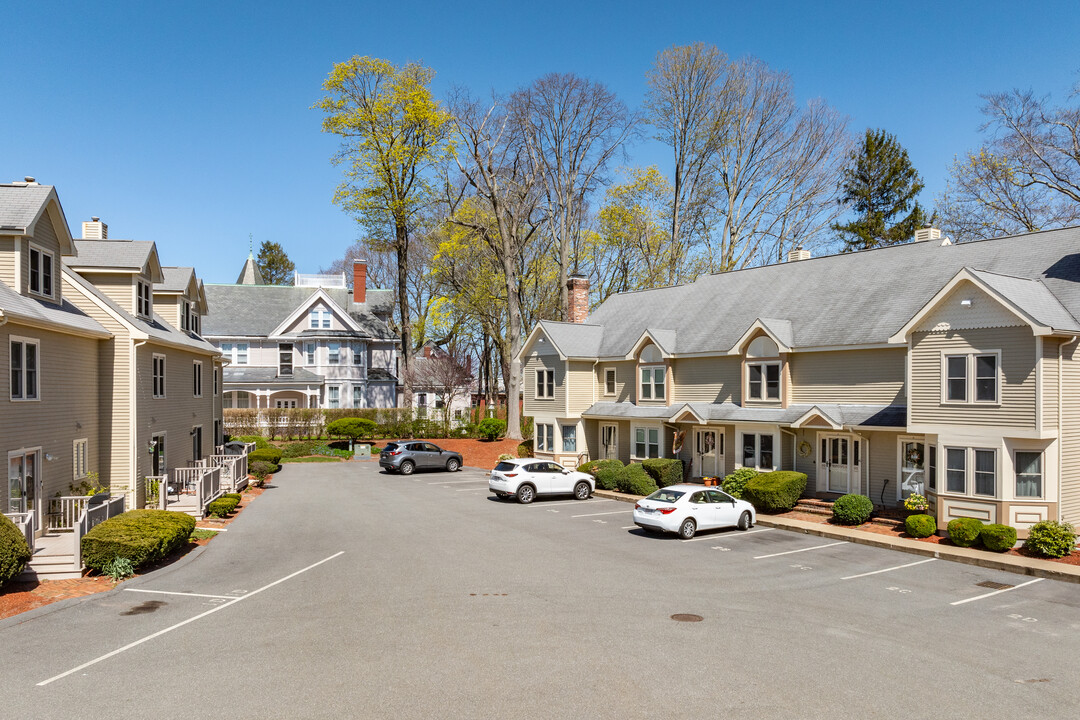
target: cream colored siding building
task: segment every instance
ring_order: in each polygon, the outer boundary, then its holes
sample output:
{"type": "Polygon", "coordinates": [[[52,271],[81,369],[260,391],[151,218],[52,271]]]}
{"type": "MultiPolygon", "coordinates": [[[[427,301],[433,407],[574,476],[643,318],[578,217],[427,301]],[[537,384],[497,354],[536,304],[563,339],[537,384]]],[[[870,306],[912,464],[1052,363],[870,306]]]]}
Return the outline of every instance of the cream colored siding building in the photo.
{"type": "Polygon", "coordinates": [[[1080,330],[1080,270],[1071,260],[1080,244],[1078,228],[954,245],[935,231],[921,233],[917,243],[707,276],[687,285],[611,296],[580,323],[539,322],[523,345],[525,414],[536,422],[536,453],[568,463],[611,456],[626,461],[658,456],[683,458],[688,478],[725,475],[737,468],[794,469],[808,474],[808,493],[834,497],[849,492],[867,495],[878,505],[896,505],[913,492],[927,495],[941,527],[959,515],[1012,524],[1022,532],[1042,518],[1080,522],[1080,359],[1074,354],[1080,330]]]}

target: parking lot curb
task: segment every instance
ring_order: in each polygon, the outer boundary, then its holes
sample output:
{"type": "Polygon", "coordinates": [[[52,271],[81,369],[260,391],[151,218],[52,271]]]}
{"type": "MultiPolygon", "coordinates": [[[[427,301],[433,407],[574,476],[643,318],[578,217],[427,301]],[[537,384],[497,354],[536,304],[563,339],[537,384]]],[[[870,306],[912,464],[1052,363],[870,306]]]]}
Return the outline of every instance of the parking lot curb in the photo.
{"type": "MultiPolygon", "coordinates": [[[[844,540],[855,543],[922,556],[929,557],[1030,576],[1080,584],[1080,566],[1066,565],[1040,559],[991,554],[987,551],[949,546],[891,537],[850,528],[843,528],[806,521],[758,514],[756,525],[787,530],[830,539],[844,540]]],[[[596,490],[594,496],[631,503],[635,503],[641,497],[612,491],[596,490]]]]}

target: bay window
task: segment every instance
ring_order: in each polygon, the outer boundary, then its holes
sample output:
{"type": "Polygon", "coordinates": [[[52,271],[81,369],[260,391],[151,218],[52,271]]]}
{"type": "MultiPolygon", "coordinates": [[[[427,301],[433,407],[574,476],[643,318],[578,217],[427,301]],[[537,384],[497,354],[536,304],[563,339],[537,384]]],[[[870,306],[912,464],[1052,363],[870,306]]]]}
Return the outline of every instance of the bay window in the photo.
{"type": "Polygon", "coordinates": [[[1037,498],[1042,497],[1042,452],[1025,452],[1017,451],[1015,455],[1016,489],[1015,493],[1016,497],[1028,497],[1037,498]]]}
{"type": "Polygon", "coordinates": [[[576,437],[577,425],[561,425],[562,443],[562,452],[577,452],[576,437]]]}
{"type": "Polygon", "coordinates": [[[554,425],[545,423],[537,423],[535,426],[535,448],[537,452],[554,452],[554,425]]]}

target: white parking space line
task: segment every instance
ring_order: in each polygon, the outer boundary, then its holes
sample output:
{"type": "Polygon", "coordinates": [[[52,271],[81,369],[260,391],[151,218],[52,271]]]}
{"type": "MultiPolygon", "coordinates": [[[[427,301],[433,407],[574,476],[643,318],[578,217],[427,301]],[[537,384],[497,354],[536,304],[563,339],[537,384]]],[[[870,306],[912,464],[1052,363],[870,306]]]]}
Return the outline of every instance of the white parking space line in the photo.
{"type": "Polygon", "coordinates": [[[37,686],[44,686],[122,653],[146,642],[250,598],[255,595],[297,576],[344,554],[344,550],[337,553],[257,589],[245,595],[233,598],[229,601],[197,615],[139,639],[60,674],[38,683],[37,686]]]}
{"type": "Polygon", "coordinates": [[[127,592],[133,592],[170,595],[184,596],[226,599],[237,599],[237,595],[223,595],[205,594],[186,592],[165,591],[135,588],[124,588],[123,590],[127,592]]]}
{"type": "Polygon", "coordinates": [[[612,499],[596,498],[585,501],[570,500],[560,501],[553,501],[538,503],[534,503],[524,506],[527,508],[545,508],[556,507],[564,505],[580,504],[584,502],[591,504],[605,502],[616,502],[612,499]]]}
{"type": "Polygon", "coordinates": [[[839,579],[844,580],[855,579],[878,574],[885,573],[926,563],[932,562],[937,558],[930,558],[897,566],[879,570],[872,571],[854,575],[842,577],[839,579]]]}
{"type": "Polygon", "coordinates": [[[832,543],[794,550],[776,553],[760,556],[756,556],[752,559],[765,559],[785,555],[804,552],[813,550],[822,549],[839,545],[848,544],[846,541],[841,541],[832,543]]]}
{"type": "Polygon", "coordinates": [[[457,484],[470,483],[487,482],[487,477],[482,479],[459,480],[449,481],[444,481],[425,483],[428,485],[442,485],[457,484]]]}
{"type": "Polygon", "coordinates": [[[621,530],[634,529],[635,529],[639,526],[635,525],[631,525],[633,526],[625,526],[620,528],[621,530]]]}
{"type": "Polygon", "coordinates": [[[607,512],[576,515],[570,517],[572,518],[578,518],[600,516],[604,515],[621,514],[629,512],[632,513],[634,509],[629,509],[625,510],[607,512]]]}
{"type": "MultiPolygon", "coordinates": [[[[458,492],[467,492],[488,491],[489,489],[486,485],[482,487],[468,488],[453,488],[458,492]]],[[[451,487],[446,489],[452,489],[451,487]]]]}
{"type": "Polygon", "coordinates": [[[1021,588],[1043,580],[1043,578],[1038,578],[1022,583],[1013,587],[994,591],[977,596],[949,603],[954,606],[959,605],[993,596],[1021,588]]]}
{"type": "Polygon", "coordinates": [[[680,540],[684,543],[704,540],[726,540],[739,538],[761,532],[765,532],[769,530],[769,528],[762,528],[764,529],[753,530],[737,533],[728,533],[721,535],[711,535],[693,538],[686,540],[680,540]]]}

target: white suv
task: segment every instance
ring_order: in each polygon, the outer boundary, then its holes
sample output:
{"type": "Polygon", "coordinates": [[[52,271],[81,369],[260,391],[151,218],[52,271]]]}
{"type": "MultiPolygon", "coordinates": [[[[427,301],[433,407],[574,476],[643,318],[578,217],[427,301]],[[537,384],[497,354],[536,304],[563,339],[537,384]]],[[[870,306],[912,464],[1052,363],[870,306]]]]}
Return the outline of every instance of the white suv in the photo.
{"type": "Polygon", "coordinates": [[[577,500],[585,500],[594,492],[595,481],[592,475],[567,469],[554,462],[532,458],[519,458],[500,461],[491,473],[489,479],[489,487],[500,499],[515,496],[520,503],[525,504],[531,503],[537,495],[558,494],[572,494],[577,500]]]}

